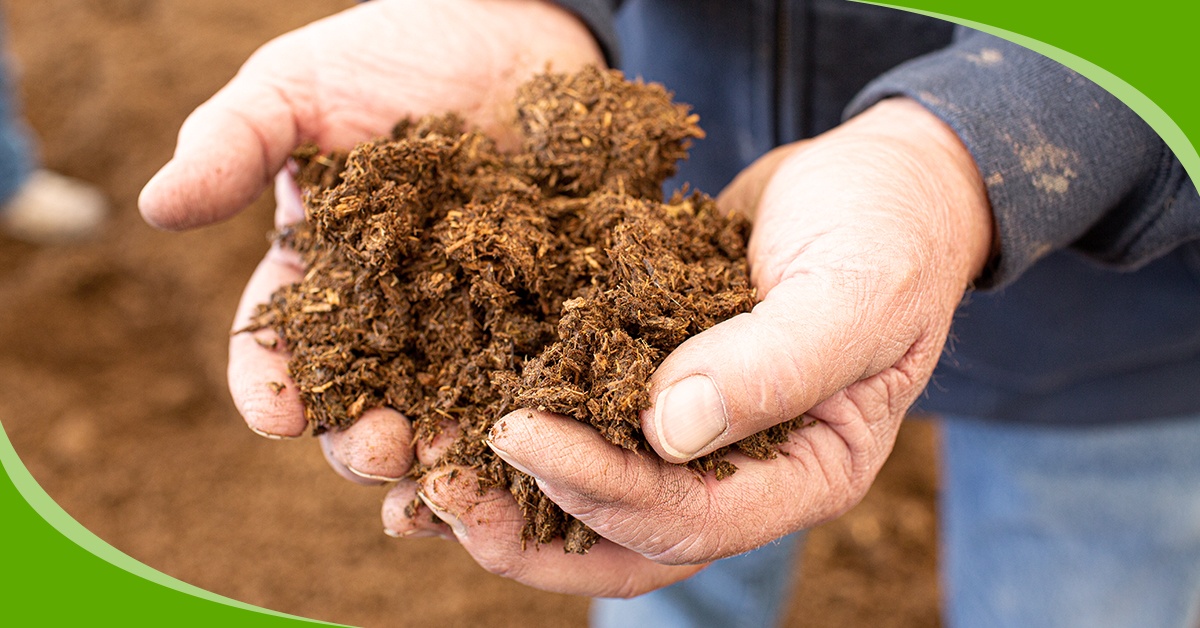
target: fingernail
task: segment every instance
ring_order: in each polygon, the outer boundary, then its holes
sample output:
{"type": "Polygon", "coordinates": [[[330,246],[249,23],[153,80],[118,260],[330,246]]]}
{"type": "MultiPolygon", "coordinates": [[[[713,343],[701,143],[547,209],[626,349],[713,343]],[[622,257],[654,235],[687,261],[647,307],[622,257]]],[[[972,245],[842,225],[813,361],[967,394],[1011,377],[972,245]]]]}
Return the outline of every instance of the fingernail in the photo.
{"type": "Polygon", "coordinates": [[[456,536],[460,538],[466,538],[467,532],[465,525],[460,520],[438,506],[422,493],[418,491],[418,496],[425,505],[441,520],[450,526],[456,536]]]}
{"type": "Polygon", "coordinates": [[[436,531],[419,528],[415,528],[402,532],[397,532],[386,527],[383,532],[388,536],[394,538],[439,538],[443,535],[436,531]]]}
{"type": "Polygon", "coordinates": [[[655,402],[654,420],[661,444],[670,455],[683,459],[690,459],[724,433],[728,427],[728,419],[723,401],[712,379],[705,375],[697,374],[685,378],[675,383],[659,394],[655,402]]]}
{"type": "Polygon", "coordinates": [[[395,482],[400,480],[400,477],[391,477],[383,475],[373,474],[361,471],[348,464],[343,464],[347,471],[361,478],[373,481],[388,482],[395,482]]]}
{"type": "Polygon", "coordinates": [[[300,436],[283,435],[266,432],[249,425],[249,427],[254,433],[265,438],[273,440],[294,440],[300,436]]]}
{"type": "Polygon", "coordinates": [[[536,479],[536,475],[526,467],[513,459],[510,454],[498,448],[489,440],[486,441],[486,445],[499,457],[505,462],[517,470],[536,479]]]}

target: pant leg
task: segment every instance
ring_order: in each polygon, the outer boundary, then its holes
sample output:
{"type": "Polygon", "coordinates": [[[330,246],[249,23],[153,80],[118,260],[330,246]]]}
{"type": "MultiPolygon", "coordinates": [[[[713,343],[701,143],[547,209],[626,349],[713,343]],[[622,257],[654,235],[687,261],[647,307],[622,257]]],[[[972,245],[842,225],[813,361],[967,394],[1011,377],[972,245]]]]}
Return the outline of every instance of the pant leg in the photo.
{"type": "Polygon", "coordinates": [[[11,74],[11,62],[6,47],[3,19],[0,15],[0,205],[10,199],[27,179],[35,167],[31,138],[27,128],[19,113],[19,109],[16,103],[16,90],[11,74]]]}
{"type": "Polygon", "coordinates": [[[595,599],[589,612],[593,628],[639,628],[644,626],[658,628],[764,628],[778,625],[792,584],[797,565],[796,555],[805,534],[801,532],[793,534],[748,553],[716,562],[690,579],[629,600],[595,599]]]}
{"type": "Polygon", "coordinates": [[[943,570],[947,625],[953,628],[996,627],[1132,627],[1195,628],[1200,625],[1200,415],[1187,420],[1103,427],[1067,428],[989,423],[953,419],[945,420],[942,443],[944,466],[942,506],[943,570]]]}

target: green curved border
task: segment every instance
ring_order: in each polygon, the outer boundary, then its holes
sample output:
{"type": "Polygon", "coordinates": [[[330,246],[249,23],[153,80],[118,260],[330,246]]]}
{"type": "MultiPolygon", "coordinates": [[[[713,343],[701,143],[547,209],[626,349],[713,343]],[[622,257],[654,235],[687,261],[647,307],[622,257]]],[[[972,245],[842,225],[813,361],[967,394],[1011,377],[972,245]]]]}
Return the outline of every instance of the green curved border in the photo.
{"type": "Polygon", "coordinates": [[[90,624],[103,617],[119,618],[123,625],[239,625],[251,618],[255,625],[295,625],[296,621],[320,623],[254,606],[210,592],[167,575],[133,559],[87,530],[64,510],[38,485],[15,451],[6,432],[0,429],[0,462],[6,474],[0,480],[0,510],[5,547],[3,569],[0,573],[0,612],[6,623],[19,617],[29,623],[7,625],[55,625],[86,621],[90,624]]]}
{"type": "MultiPolygon", "coordinates": [[[[38,486],[13,449],[7,435],[0,428],[0,459],[6,475],[0,479],[0,528],[4,545],[0,582],[3,618],[8,625],[57,625],[119,622],[131,626],[291,625],[303,619],[257,608],[189,585],[138,562],[104,542],[73,519],[38,486]]],[[[1193,138],[1200,137],[1200,108],[1196,85],[1200,60],[1193,46],[1200,7],[1182,7],[1182,3],[1144,0],[1138,3],[1059,2],[1011,0],[1001,3],[940,0],[875,3],[929,15],[983,30],[1016,42],[1064,63],[1120,97],[1158,131],[1192,174],[1200,173],[1200,161],[1193,138]]]]}
{"type": "MultiPolygon", "coordinates": [[[[1080,73],[1114,95],[1142,117],[1160,136],[1173,151],[1193,180],[1200,171],[1200,155],[1186,133],[1164,110],[1141,91],[1122,78],[1090,61],[1054,45],[1006,29],[972,20],[927,10],[915,8],[915,2],[904,5],[866,0],[851,0],[857,2],[899,9],[952,22],[991,34],[1013,42],[1042,54],[1080,73]]],[[[1200,82],[1200,67],[1194,67],[1191,71],[1191,82],[1200,82]]],[[[1185,74],[1179,77],[1180,84],[1190,79],[1185,74]]],[[[1187,62],[1185,58],[1174,60],[1181,64],[1187,62]]],[[[1200,13],[1198,9],[1192,8],[1192,13],[1200,13]]],[[[1164,61],[1158,58],[1157,64],[1161,65],[1164,61]]]]}

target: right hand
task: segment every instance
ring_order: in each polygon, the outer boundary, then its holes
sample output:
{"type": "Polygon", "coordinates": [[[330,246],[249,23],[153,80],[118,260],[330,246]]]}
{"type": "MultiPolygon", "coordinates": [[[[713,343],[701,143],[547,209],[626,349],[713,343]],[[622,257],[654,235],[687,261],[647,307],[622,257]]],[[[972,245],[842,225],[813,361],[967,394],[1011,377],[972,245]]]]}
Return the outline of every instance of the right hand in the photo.
{"type": "MultiPolygon", "coordinates": [[[[284,168],[289,153],[300,144],[313,141],[328,151],[387,134],[400,118],[452,111],[504,142],[513,113],[510,103],[518,85],[550,64],[555,71],[569,71],[587,64],[603,65],[603,58],[590,32],[571,14],[543,0],[374,0],[284,35],[262,46],[227,85],[190,115],[180,130],[174,157],[145,185],[138,202],[143,216],[150,225],[169,230],[189,229],[228,219],[250,204],[276,176],[277,227],[304,220],[299,193],[284,168]]],[[[286,372],[287,354],[271,330],[235,334],[230,341],[229,382],[234,403],[252,430],[269,438],[288,438],[302,435],[308,427],[297,391],[286,372]]],[[[322,438],[323,451],[338,473],[362,483],[377,483],[402,477],[412,462],[412,431],[406,419],[389,409],[376,409],[348,431],[322,438]]],[[[244,329],[258,304],[267,302],[276,288],[299,280],[303,272],[295,255],[274,245],[250,279],[238,309],[233,329],[244,329]]]]}

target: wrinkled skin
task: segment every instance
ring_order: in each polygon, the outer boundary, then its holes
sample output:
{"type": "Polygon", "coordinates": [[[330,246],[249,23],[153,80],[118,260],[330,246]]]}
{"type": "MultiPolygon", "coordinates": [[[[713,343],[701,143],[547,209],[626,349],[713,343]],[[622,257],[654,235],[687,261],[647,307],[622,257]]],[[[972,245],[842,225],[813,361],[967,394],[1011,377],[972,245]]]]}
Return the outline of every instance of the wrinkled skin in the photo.
{"type": "MultiPolygon", "coordinates": [[[[652,381],[653,406],[643,414],[643,428],[657,455],[619,450],[576,421],[522,409],[497,422],[490,444],[504,459],[534,476],[546,494],[605,538],[585,556],[565,555],[557,545],[520,549],[521,516],[510,495],[497,490],[480,497],[469,471],[432,473],[419,485],[402,477],[413,461],[412,429],[402,415],[385,408],[372,410],[347,431],[321,436],[320,444],[333,469],[363,485],[395,482],[382,507],[385,530],[393,536],[441,536],[457,539],[485,569],[539,588],[593,596],[633,596],[686,578],[711,562],[840,515],[863,497],[891,449],[904,413],[927,383],[945,342],[953,311],[990,256],[993,228],[984,188],[971,157],[951,130],[914,102],[894,98],[812,141],[778,149],[756,162],[723,192],[718,202],[755,220],[749,254],[753,280],[763,301],[754,309],[684,342],[659,368],[652,381]],[[814,419],[767,462],[733,456],[740,472],[720,482],[674,465],[803,413],[814,419]],[[416,497],[426,505],[409,518],[404,507],[416,497]]],[[[277,223],[303,219],[297,190],[284,167],[288,152],[306,140],[330,149],[383,134],[404,115],[455,110],[504,141],[507,103],[516,85],[550,61],[561,71],[602,60],[590,35],[572,15],[533,0],[375,1],[300,29],[263,46],[224,89],[195,111],[181,129],[175,156],[145,187],[139,202],[146,221],[165,229],[186,229],[226,219],[247,206],[276,175],[277,223]]],[[[295,386],[285,386],[287,354],[269,329],[231,337],[229,379],[234,401],[253,431],[270,438],[297,438],[307,428],[295,386]]],[[[233,328],[240,328],[277,287],[301,277],[297,257],[273,246],[246,286],[233,328]]],[[[432,443],[416,443],[416,458],[432,463],[450,435],[432,443]]]]}

